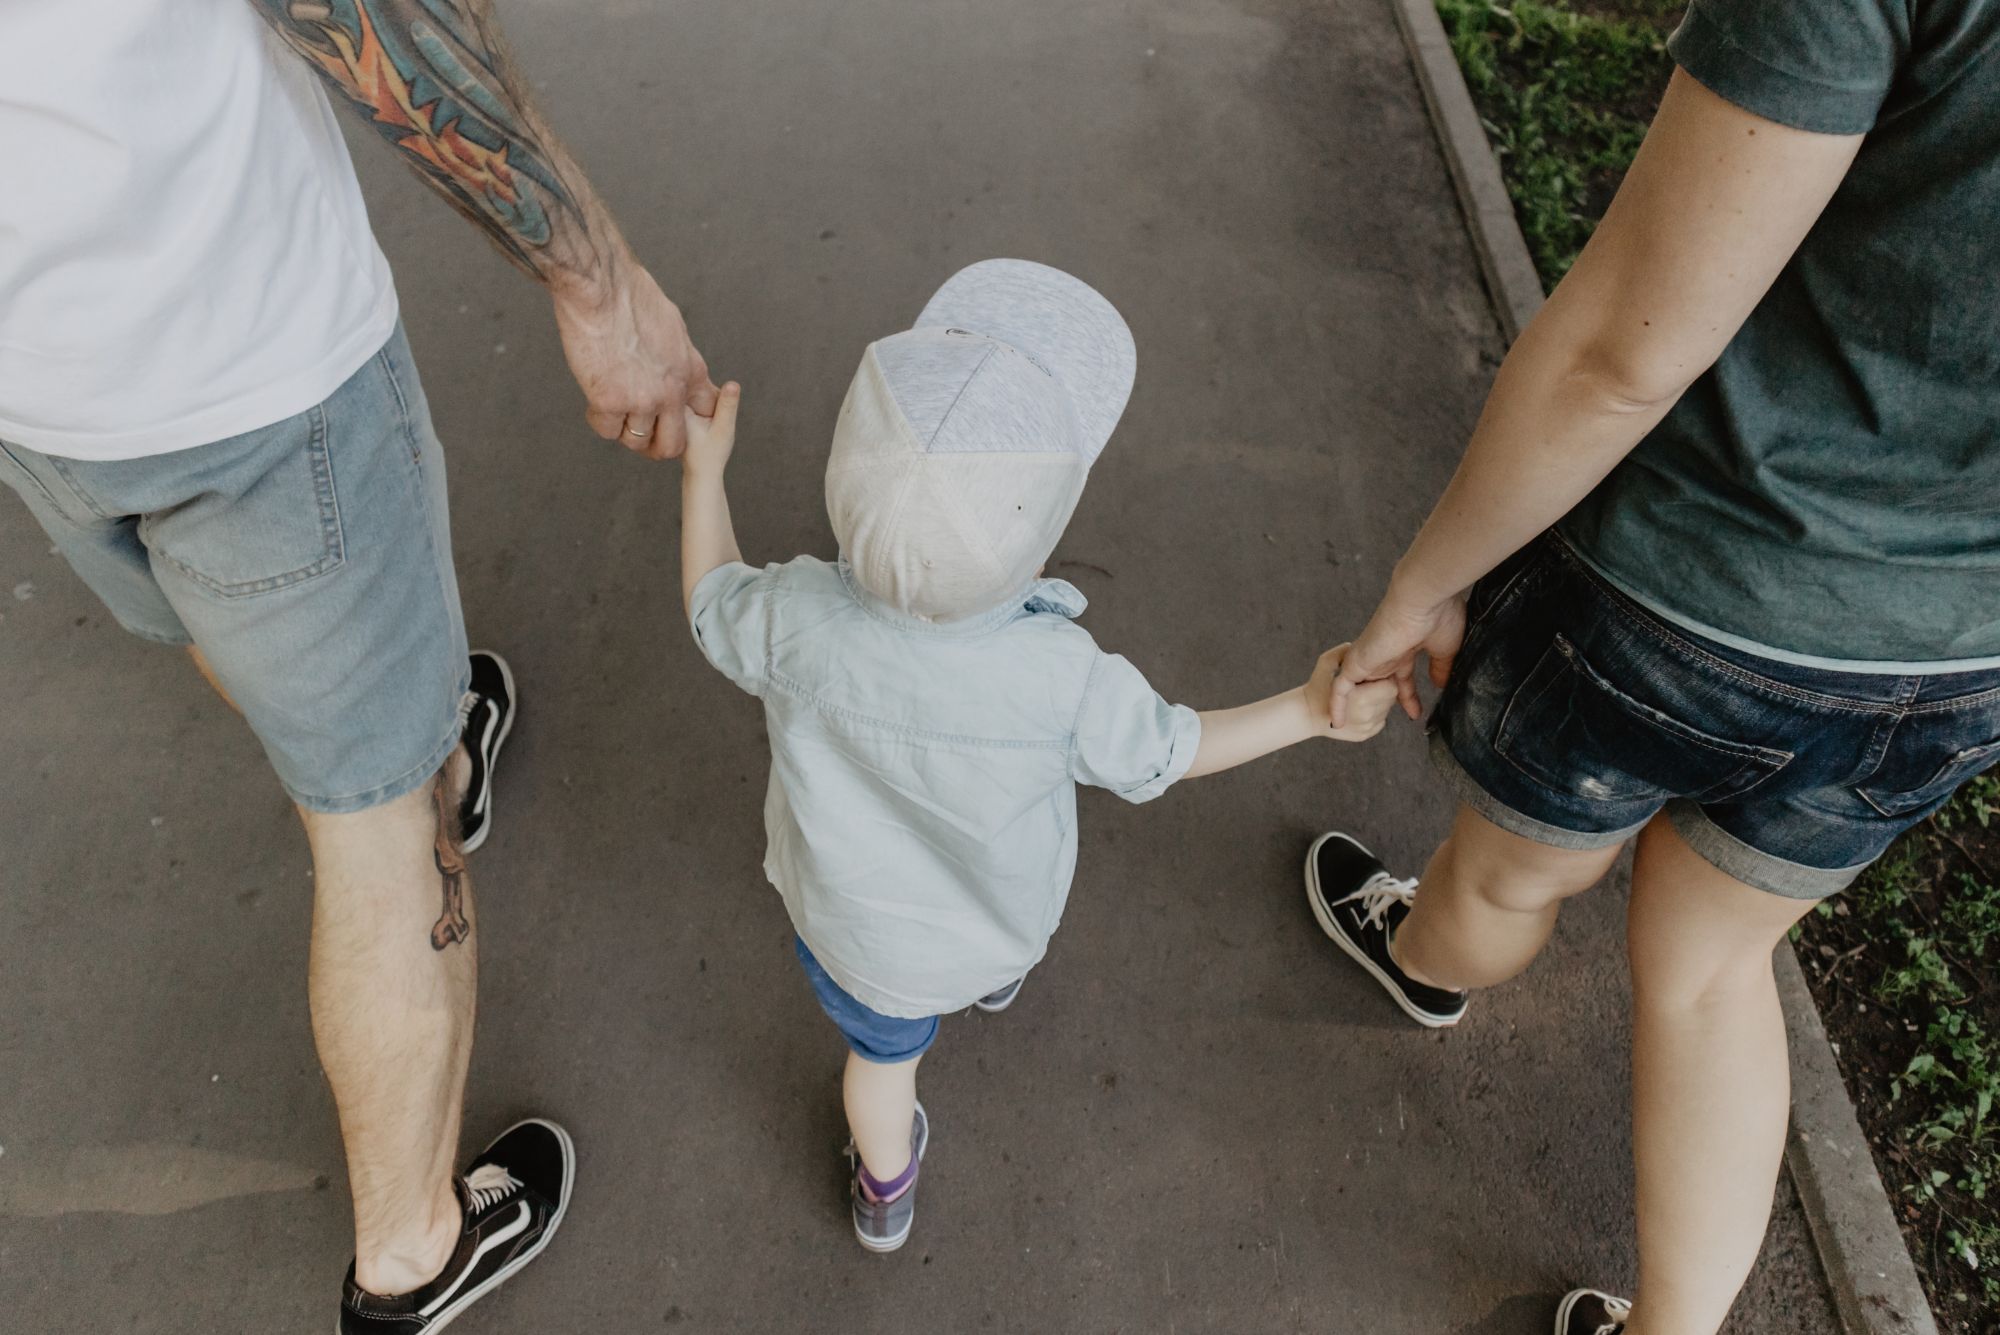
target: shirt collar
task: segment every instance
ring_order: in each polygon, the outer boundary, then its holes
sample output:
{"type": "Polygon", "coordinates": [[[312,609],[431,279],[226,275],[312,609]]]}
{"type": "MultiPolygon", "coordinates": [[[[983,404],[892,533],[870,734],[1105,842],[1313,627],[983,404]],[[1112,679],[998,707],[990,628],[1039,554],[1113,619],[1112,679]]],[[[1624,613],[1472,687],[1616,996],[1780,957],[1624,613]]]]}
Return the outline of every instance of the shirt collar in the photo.
{"type": "Polygon", "coordinates": [[[987,610],[968,617],[939,623],[909,614],[871,593],[857,580],[844,556],[836,567],[848,594],[869,614],[897,628],[911,632],[961,638],[987,633],[1020,617],[1040,613],[1075,618],[1087,608],[1087,599],[1075,586],[1061,579],[1035,579],[1018,594],[987,610]]]}

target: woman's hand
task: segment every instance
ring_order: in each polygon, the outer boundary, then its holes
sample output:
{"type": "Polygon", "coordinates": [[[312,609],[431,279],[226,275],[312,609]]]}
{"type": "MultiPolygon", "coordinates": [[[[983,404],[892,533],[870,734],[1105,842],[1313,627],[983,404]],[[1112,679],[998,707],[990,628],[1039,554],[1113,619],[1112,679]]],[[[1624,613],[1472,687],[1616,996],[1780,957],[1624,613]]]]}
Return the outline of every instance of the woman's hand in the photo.
{"type": "Polygon", "coordinates": [[[1422,712],[1414,684],[1416,658],[1420,652],[1428,656],[1430,681],[1441,689],[1448,681],[1451,665],[1463,639],[1466,623],[1465,595],[1457,593],[1435,603],[1412,598],[1393,581],[1380,606],[1345,655],[1332,685],[1331,720],[1335,729],[1346,725],[1350,698],[1363,683],[1392,680],[1406,715],[1416,721],[1422,712]]]}
{"type": "Polygon", "coordinates": [[[1334,686],[1344,662],[1352,652],[1353,644],[1342,644],[1322,654],[1304,690],[1308,711],[1320,734],[1333,740],[1355,742],[1367,741],[1380,732],[1398,695],[1393,683],[1383,680],[1351,687],[1344,701],[1344,717],[1337,720],[1333,717],[1334,686]]]}

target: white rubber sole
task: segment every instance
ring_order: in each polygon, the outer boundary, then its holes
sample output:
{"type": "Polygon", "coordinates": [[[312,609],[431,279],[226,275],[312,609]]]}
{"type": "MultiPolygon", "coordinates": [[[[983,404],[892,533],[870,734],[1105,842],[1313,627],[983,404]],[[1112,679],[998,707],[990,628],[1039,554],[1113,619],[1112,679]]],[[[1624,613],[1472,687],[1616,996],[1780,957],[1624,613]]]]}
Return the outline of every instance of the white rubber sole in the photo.
{"type": "Polygon", "coordinates": [[[473,853],[486,841],[493,827],[495,775],[498,759],[518,714],[518,695],[510,665],[501,654],[488,650],[474,650],[492,658],[498,666],[511,706],[494,741],[492,755],[488,758],[486,818],[474,839],[465,842],[461,847],[461,853],[473,853]]]}
{"type": "Polygon", "coordinates": [[[985,1014],[997,1014],[1005,1011],[1017,1000],[1025,985],[1025,977],[1021,982],[1016,985],[1004,1001],[997,1005],[987,1005],[983,999],[974,1003],[975,1009],[985,1014]]]}
{"type": "MultiPolygon", "coordinates": [[[[865,1250],[875,1254],[887,1254],[901,1249],[906,1243],[914,1224],[914,1209],[908,1223],[900,1234],[889,1240],[871,1239],[863,1234],[857,1221],[854,1226],[855,1236],[865,1250]]],[[[924,1112],[924,1133],[916,1148],[916,1158],[920,1164],[927,1148],[930,1131],[930,1124],[927,1112],[924,1112]]],[[[917,1106],[922,1109],[920,1101],[917,1106]]]]}
{"type": "Polygon", "coordinates": [[[1426,1028],[1439,1029],[1454,1027],[1463,1017],[1463,1012],[1456,1016],[1442,1017],[1423,1010],[1410,1001],[1399,986],[1361,950],[1352,944],[1333,922],[1323,903],[1317,876],[1317,852],[1329,839],[1344,838],[1372,857],[1372,852],[1352,837],[1336,831],[1321,835],[1310,847],[1304,864],[1304,883],[1310,909],[1325,934],[1347,955],[1369,973],[1407,1016],[1426,1028]]]}
{"type": "MultiPolygon", "coordinates": [[[[426,1335],[442,1330],[480,1298],[538,1257],[552,1240],[565,1216],[573,1191],[576,1158],[572,1139],[563,1128],[544,1119],[530,1118],[517,1123],[502,1132],[501,1137],[522,1126],[533,1124],[545,1127],[556,1133],[564,1149],[564,1179],[556,1210],[542,1234],[531,1248],[474,1288],[459,1297],[426,1328],[426,1335]]],[[[335,1335],[341,1335],[341,1324],[337,1315],[335,1335]]]]}

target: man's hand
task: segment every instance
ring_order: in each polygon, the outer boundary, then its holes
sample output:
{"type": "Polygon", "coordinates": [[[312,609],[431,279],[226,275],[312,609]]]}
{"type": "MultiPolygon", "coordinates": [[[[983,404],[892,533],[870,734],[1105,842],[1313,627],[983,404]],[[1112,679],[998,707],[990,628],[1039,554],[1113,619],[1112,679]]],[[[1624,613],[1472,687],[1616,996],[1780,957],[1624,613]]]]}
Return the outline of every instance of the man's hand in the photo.
{"type": "Polygon", "coordinates": [[[508,259],[549,288],[569,365],[587,397],[587,420],[598,435],[656,460],[679,455],[685,443],[683,409],[705,416],[715,411],[717,391],[676,307],[636,260],[607,208],[526,95],[528,86],[506,55],[490,0],[351,0],[338,6],[311,0],[251,0],[284,44],[397,151],[422,179],[483,232],[508,259]]]}
{"type": "Polygon", "coordinates": [[[1379,681],[1349,688],[1343,718],[1337,722],[1332,714],[1336,700],[1335,689],[1345,662],[1352,660],[1354,645],[1343,644],[1322,654],[1304,690],[1308,709],[1330,739],[1356,742],[1368,740],[1380,732],[1398,695],[1394,682],[1379,681]]]}
{"type": "Polygon", "coordinates": [[[1429,677],[1434,686],[1443,688],[1464,635],[1466,619],[1465,598],[1459,594],[1428,605],[1407,598],[1392,581],[1391,588],[1357,640],[1349,647],[1332,682],[1330,709],[1332,727],[1339,729],[1352,722],[1363,695],[1385,685],[1412,720],[1421,718],[1422,709],[1414,684],[1415,662],[1419,652],[1429,657],[1429,677]]]}
{"type": "Polygon", "coordinates": [[[691,342],[680,311],[637,260],[622,260],[609,286],[587,297],[558,286],[555,292],[555,313],[568,363],[586,397],[586,420],[596,434],[655,461],[679,456],[686,444],[683,409],[704,420],[717,411],[717,388],[710,379],[706,362],[691,342]]]}
{"type": "Polygon", "coordinates": [[[733,380],[718,391],[711,414],[705,416],[688,407],[682,410],[682,424],[685,436],[685,451],[682,456],[683,468],[691,478],[720,478],[733,451],[741,387],[733,380]]]}

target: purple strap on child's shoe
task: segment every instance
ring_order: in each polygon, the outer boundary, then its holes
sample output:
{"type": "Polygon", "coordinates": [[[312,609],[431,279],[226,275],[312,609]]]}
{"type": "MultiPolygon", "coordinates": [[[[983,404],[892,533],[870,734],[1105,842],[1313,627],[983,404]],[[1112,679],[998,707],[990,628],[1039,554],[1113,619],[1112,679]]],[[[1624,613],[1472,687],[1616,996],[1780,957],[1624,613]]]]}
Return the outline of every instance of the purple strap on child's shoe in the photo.
{"type": "Polygon", "coordinates": [[[875,1203],[886,1203],[896,1199],[914,1185],[918,1175],[919,1161],[913,1154],[911,1160],[905,1169],[894,1178],[886,1182],[877,1180],[869,1171],[864,1163],[859,1166],[858,1177],[864,1193],[875,1203]]]}

